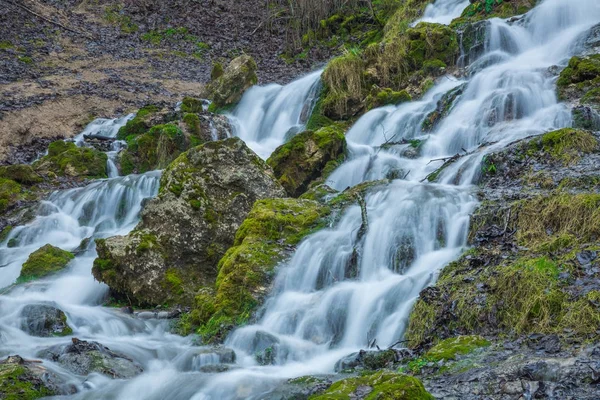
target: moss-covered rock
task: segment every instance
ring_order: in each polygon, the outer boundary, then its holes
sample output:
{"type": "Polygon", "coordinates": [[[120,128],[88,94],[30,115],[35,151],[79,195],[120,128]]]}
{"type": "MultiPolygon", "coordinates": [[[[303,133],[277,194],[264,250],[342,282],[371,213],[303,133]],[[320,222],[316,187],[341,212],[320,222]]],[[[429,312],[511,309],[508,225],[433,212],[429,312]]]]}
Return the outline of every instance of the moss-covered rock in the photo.
{"type": "Polygon", "coordinates": [[[122,140],[126,140],[128,136],[142,134],[151,128],[155,121],[154,117],[161,109],[155,105],[147,105],[138,110],[138,111],[133,119],[129,120],[119,131],[117,135],[117,139],[122,140]]]}
{"type": "Polygon", "coordinates": [[[459,336],[446,339],[435,345],[425,353],[424,357],[432,362],[436,362],[442,360],[451,360],[461,355],[467,354],[478,348],[485,347],[490,345],[489,341],[480,336],[475,335],[467,336],[459,336]]]}
{"type": "Polygon", "coordinates": [[[106,178],[107,174],[106,170],[107,158],[106,154],[91,148],[77,147],[73,142],[57,141],[50,144],[47,155],[34,163],[33,167],[38,174],[48,176],[61,176],[75,178],[87,178],[91,179],[102,178],[106,178]]]}
{"type": "Polygon", "coordinates": [[[593,106],[596,110],[600,110],[600,55],[596,54],[585,57],[576,56],[570,59],[568,66],[562,71],[557,82],[557,86],[559,97],[564,100],[579,100],[580,104],[589,105],[593,106]]]}
{"type": "Polygon", "coordinates": [[[387,105],[396,105],[413,100],[410,95],[406,90],[394,91],[390,88],[386,88],[377,91],[373,93],[366,98],[367,105],[367,109],[370,109],[387,105]]]}
{"type": "Polygon", "coordinates": [[[241,98],[244,92],[253,85],[259,81],[256,74],[257,66],[254,60],[249,55],[242,55],[232,60],[223,73],[211,81],[207,87],[207,97],[213,102],[208,110],[213,111],[236,104],[241,98]]]}
{"type": "Polygon", "coordinates": [[[242,223],[256,200],[284,196],[285,192],[275,178],[271,169],[237,137],[195,147],[181,155],[166,168],[161,179],[159,195],[147,203],[141,213],[141,221],[131,234],[124,236],[119,236],[96,241],[99,257],[94,264],[93,271],[95,278],[108,284],[115,293],[129,299],[133,304],[142,305],[182,304],[191,305],[196,294],[201,287],[213,285],[217,276],[217,263],[233,243],[235,233],[242,223]]]}
{"type": "Polygon", "coordinates": [[[234,245],[227,252],[219,262],[214,295],[206,292],[196,297],[196,309],[191,312],[196,324],[201,326],[199,332],[206,343],[223,339],[230,329],[247,321],[269,291],[276,264],[282,260],[289,254],[286,250],[295,245],[305,236],[324,225],[324,218],[329,214],[329,208],[315,201],[294,199],[268,199],[257,201],[236,233],[234,245]]]}
{"type": "Polygon", "coordinates": [[[0,361],[0,398],[7,400],[32,400],[54,395],[59,394],[54,386],[49,384],[51,378],[56,379],[56,376],[45,369],[34,363],[25,361],[24,359],[18,356],[11,356],[6,359],[0,361]]]}
{"type": "Polygon", "coordinates": [[[10,208],[23,198],[23,191],[21,185],[14,181],[9,179],[0,178],[0,212],[4,212],[6,210],[10,208]]]}
{"type": "Polygon", "coordinates": [[[336,163],[340,157],[345,155],[346,144],[343,130],[336,125],[331,126],[314,131],[305,131],[295,136],[287,143],[276,149],[267,161],[268,165],[272,167],[276,177],[290,196],[297,197],[306,191],[311,182],[322,176],[323,172],[326,168],[328,163],[336,163]]]}
{"type": "Polygon", "coordinates": [[[31,304],[24,307],[21,313],[22,320],[21,323],[21,329],[30,335],[39,337],[66,336],[72,334],[73,330],[67,323],[67,317],[63,311],[49,304],[31,304]]]}
{"type": "Polygon", "coordinates": [[[598,148],[599,142],[590,132],[586,131],[569,128],[566,128],[550,132],[541,136],[540,140],[535,140],[531,142],[531,146],[537,146],[549,154],[555,159],[560,161],[567,165],[578,161],[582,155],[591,153],[598,148]]]}
{"type": "Polygon", "coordinates": [[[61,270],[65,268],[70,261],[74,258],[74,254],[49,244],[44,245],[44,246],[32,253],[22,267],[19,281],[27,281],[43,277],[61,270]]]}
{"type": "Polygon", "coordinates": [[[20,184],[25,185],[31,185],[42,182],[43,180],[34,170],[31,165],[23,164],[19,164],[15,165],[4,166],[0,167],[0,178],[10,179],[20,184]]]}
{"type": "Polygon", "coordinates": [[[473,0],[469,6],[467,6],[459,18],[457,18],[451,22],[450,26],[454,28],[472,22],[493,18],[508,18],[516,15],[520,15],[526,13],[536,5],[536,0],[473,0]]]}
{"type": "Polygon", "coordinates": [[[139,135],[135,135],[127,137],[127,149],[121,152],[119,156],[119,162],[122,174],[127,175],[133,173],[143,173],[152,170],[164,168],[192,145],[201,143],[196,136],[187,137],[180,128],[174,124],[155,125],[146,133],[139,135]]]}
{"type": "Polygon", "coordinates": [[[380,371],[375,373],[352,378],[347,378],[334,383],[323,394],[310,396],[309,400],[339,400],[356,398],[356,393],[359,388],[369,387],[372,390],[363,398],[366,400],[429,400],[434,400],[433,396],[427,392],[422,383],[416,378],[411,376],[385,371],[380,371]]]}

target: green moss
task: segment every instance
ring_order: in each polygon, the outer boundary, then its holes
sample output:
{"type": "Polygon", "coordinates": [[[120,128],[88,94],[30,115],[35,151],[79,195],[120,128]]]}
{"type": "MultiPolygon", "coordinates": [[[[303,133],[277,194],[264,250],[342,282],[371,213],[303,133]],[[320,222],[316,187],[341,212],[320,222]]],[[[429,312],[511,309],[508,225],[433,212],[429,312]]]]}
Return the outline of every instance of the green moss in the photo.
{"type": "Polygon", "coordinates": [[[164,124],[152,127],[147,133],[129,138],[128,139],[128,148],[120,154],[120,163],[123,174],[134,172],[141,173],[156,169],[160,169],[164,168],[190,147],[191,142],[183,133],[176,124],[164,124]]]}
{"type": "Polygon", "coordinates": [[[147,105],[138,110],[135,117],[128,121],[125,126],[119,129],[119,131],[117,135],[117,139],[122,140],[126,140],[129,136],[134,135],[139,135],[146,132],[150,128],[149,121],[150,117],[158,112],[159,110],[158,106],[154,105],[147,105]]]}
{"type": "Polygon", "coordinates": [[[11,225],[7,226],[1,231],[0,232],[0,243],[4,242],[8,237],[13,228],[13,226],[9,226],[11,225]]]}
{"type": "Polygon", "coordinates": [[[305,131],[295,136],[288,142],[276,149],[266,162],[272,168],[279,181],[289,194],[296,197],[304,193],[312,182],[322,177],[329,163],[336,160],[345,153],[346,145],[343,129],[338,124],[333,124],[315,131],[305,131]]]}
{"type": "Polygon", "coordinates": [[[223,339],[230,329],[247,321],[267,292],[267,287],[273,277],[275,265],[284,258],[286,246],[294,245],[311,232],[323,226],[323,219],[330,209],[320,204],[309,200],[283,199],[257,200],[248,216],[236,233],[234,244],[226,253],[218,264],[219,273],[216,282],[214,296],[203,294],[196,297],[195,319],[200,326],[199,333],[205,342],[213,342],[223,339]]]}
{"type": "Polygon", "coordinates": [[[131,19],[131,17],[124,14],[123,5],[118,4],[107,6],[104,10],[104,20],[111,24],[119,26],[122,33],[131,34],[137,32],[139,28],[131,19]]]}
{"type": "Polygon", "coordinates": [[[592,105],[596,110],[600,109],[600,55],[596,54],[585,57],[580,57],[576,56],[570,59],[568,66],[562,71],[557,82],[557,90],[560,99],[570,99],[574,98],[579,99],[581,104],[592,105]]]}
{"type": "Polygon", "coordinates": [[[25,263],[23,264],[19,280],[21,282],[27,281],[43,277],[61,270],[65,268],[68,263],[74,258],[73,254],[69,252],[53,246],[49,244],[47,244],[31,254],[25,263]]]}
{"type": "Polygon", "coordinates": [[[0,178],[0,212],[4,211],[17,202],[22,199],[22,191],[21,186],[16,182],[9,179],[0,178]]]}
{"type": "Polygon", "coordinates": [[[492,207],[475,215],[472,225],[473,232],[495,225],[503,227],[512,232],[521,250],[515,256],[500,258],[494,249],[479,249],[444,267],[434,291],[425,291],[424,296],[418,300],[411,315],[406,337],[412,347],[418,346],[448,334],[470,334],[500,332],[510,335],[533,333],[554,333],[562,335],[567,324],[573,337],[585,337],[592,332],[591,325],[600,318],[600,307],[568,289],[569,281],[560,275],[572,276],[577,273],[576,253],[588,248],[600,235],[600,194],[571,194],[559,192],[514,202],[507,207],[501,208],[492,207]],[[446,318],[442,315],[447,312],[450,306],[452,310],[452,318],[446,318]],[[577,320],[578,312],[586,314],[586,319],[577,320]],[[485,260],[484,267],[477,267],[481,260],[485,260]]]}
{"type": "Polygon", "coordinates": [[[34,376],[25,366],[17,364],[0,364],[0,397],[4,400],[32,400],[54,395],[55,393],[42,384],[40,379],[34,376]]]}
{"type": "Polygon", "coordinates": [[[0,41],[0,50],[3,50],[10,49],[14,48],[14,44],[13,46],[12,42],[8,41],[4,40],[6,41],[0,41]]]}
{"type": "Polygon", "coordinates": [[[173,268],[171,268],[166,271],[164,279],[164,283],[165,289],[171,293],[179,296],[184,294],[185,292],[182,278],[177,270],[173,268]]]}
{"type": "Polygon", "coordinates": [[[532,146],[541,145],[542,149],[556,159],[561,161],[567,165],[578,161],[582,154],[592,153],[598,146],[598,142],[592,134],[586,131],[569,128],[566,128],[546,133],[541,137],[541,141],[532,141],[532,146]]]}
{"type": "Polygon", "coordinates": [[[190,133],[195,136],[199,136],[201,132],[200,121],[200,120],[197,114],[189,113],[188,113],[184,115],[183,120],[187,127],[190,133]]]}
{"type": "Polygon", "coordinates": [[[27,64],[33,64],[33,62],[34,62],[32,58],[28,56],[18,56],[17,59],[21,62],[27,64]]]}
{"type": "Polygon", "coordinates": [[[536,5],[536,0],[476,0],[467,6],[459,18],[457,18],[451,22],[450,26],[454,28],[460,27],[466,24],[486,19],[495,18],[501,18],[505,19],[517,15],[526,13],[536,5]]]}
{"type": "Polygon", "coordinates": [[[460,336],[446,339],[437,344],[425,353],[424,357],[433,362],[436,362],[442,360],[450,360],[454,359],[459,355],[467,354],[478,348],[489,346],[490,342],[480,336],[460,336]]]}
{"type": "Polygon", "coordinates": [[[352,378],[343,379],[333,384],[322,394],[309,397],[310,400],[337,400],[350,399],[354,398],[354,394],[359,387],[368,386],[374,389],[363,399],[368,400],[424,400],[435,399],[425,389],[422,383],[416,378],[411,376],[385,371],[380,371],[375,373],[352,378]]]}
{"type": "Polygon", "coordinates": [[[387,105],[395,105],[413,100],[406,90],[398,91],[394,91],[390,88],[386,88],[379,91],[376,94],[368,96],[366,100],[367,102],[367,108],[370,109],[387,105]]]}
{"type": "Polygon", "coordinates": [[[22,164],[12,165],[0,167],[0,178],[10,179],[18,183],[25,185],[31,185],[36,183],[40,183],[43,179],[38,175],[30,165],[22,164]]]}
{"type": "Polygon", "coordinates": [[[217,79],[223,75],[224,73],[224,69],[221,63],[217,62],[215,63],[214,63],[212,68],[211,71],[211,80],[213,80],[217,79]]]}
{"type": "Polygon", "coordinates": [[[181,107],[181,111],[185,113],[194,113],[192,114],[201,113],[203,110],[203,106],[201,100],[190,97],[185,97],[182,101],[181,107]]]}
{"type": "Polygon", "coordinates": [[[78,147],[72,142],[57,141],[50,144],[48,154],[37,161],[32,165],[36,172],[43,174],[53,173],[59,176],[66,176],[86,178],[107,178],[106,165],[108,158],[106,154],[91,148],[78,147]]]}

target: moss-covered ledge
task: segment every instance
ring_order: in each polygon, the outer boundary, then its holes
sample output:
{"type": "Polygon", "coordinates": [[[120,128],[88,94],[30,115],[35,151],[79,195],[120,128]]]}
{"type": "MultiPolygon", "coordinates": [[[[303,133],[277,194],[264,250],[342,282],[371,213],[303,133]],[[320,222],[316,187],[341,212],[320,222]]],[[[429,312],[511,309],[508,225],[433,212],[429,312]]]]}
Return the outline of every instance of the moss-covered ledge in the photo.
{"type": "Polygon", "coordinates": [[[337,123],[314,131],[305,131],[295,136],[287,143],[277,148],[266,162],[272,167],[276,177],[290,196],[297,197],[303,194],[308,188],[311,183],[319,178],[324,178],[323,174],[332,171],[341,161],[345,157],[346,143],[343,130],[337,123]]]}
{"type": "Polygon", "coordinates": [[[179,327],[183,333],[188,333],[194,326],[200,326],[198,332],[206,343],[221,341],[234,326],[246,323],[269,291],[275,272],[275,266],[290,254],[289,250],[310,233],[324,226],[330,208],[315,201],[289,198],[259,200],[254,205],[248,216],[237,231],[234,244],[221,259],[218,265],[219,270],[214,289],[203,289],[196,298],[196,305],[192,311],[182,322],[179,327]]]}

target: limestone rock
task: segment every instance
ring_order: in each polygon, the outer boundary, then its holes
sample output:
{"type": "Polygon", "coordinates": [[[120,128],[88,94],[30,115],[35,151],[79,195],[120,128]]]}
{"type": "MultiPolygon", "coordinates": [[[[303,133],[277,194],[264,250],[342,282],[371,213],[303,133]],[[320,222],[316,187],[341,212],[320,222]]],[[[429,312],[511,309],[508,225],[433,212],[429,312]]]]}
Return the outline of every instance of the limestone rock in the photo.
{"type": "Polygon", "coordinates": [[[165,303],[189,304],[200,287],[214,283],[217,273],[217,263],[233,243],[235,234],[256,200],[284,196],[285,192],[274,176],[270,168],[237,137],[222,141],[212,142],[193,148],[180,156],[166,169],[161,180],[159,195],[147,203],[141,214],[141,221],[131,234],[96,241],[99,257],[94,264],[93,273],[97,279],[106,283],[117,293],[124,294],[136,304],[145,305],[161,305],[165,303]]]}

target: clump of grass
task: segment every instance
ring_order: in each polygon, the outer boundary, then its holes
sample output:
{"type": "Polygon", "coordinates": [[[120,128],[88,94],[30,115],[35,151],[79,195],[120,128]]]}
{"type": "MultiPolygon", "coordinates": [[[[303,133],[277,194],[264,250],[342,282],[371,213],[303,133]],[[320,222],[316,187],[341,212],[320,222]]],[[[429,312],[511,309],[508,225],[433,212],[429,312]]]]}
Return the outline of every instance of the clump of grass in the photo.
{"type": "Polygon", "coordinates": [[[567,165],[576,162],[580,159],[581,154],[586,154],[595,150],[598,146],[598,140],[589,132],[581,130],[569,128],[565,128],[544,134],[541,139],[541,143],[543,150],[550,154],[554,158],[561,161],[567,165]]]}

